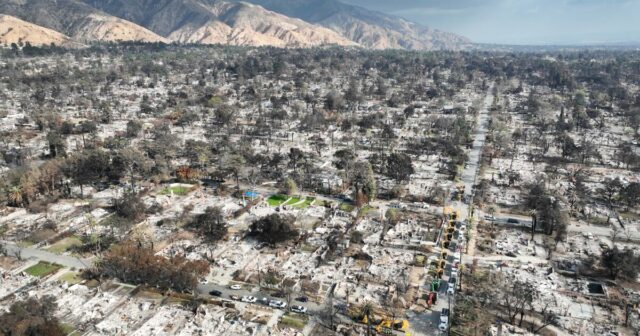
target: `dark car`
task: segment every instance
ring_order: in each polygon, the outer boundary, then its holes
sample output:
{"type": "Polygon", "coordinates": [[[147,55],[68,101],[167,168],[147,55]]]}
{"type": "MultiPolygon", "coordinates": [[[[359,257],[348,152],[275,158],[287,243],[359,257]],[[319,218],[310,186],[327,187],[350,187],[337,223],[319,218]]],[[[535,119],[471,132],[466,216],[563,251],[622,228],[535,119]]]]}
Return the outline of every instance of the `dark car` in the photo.
{"type": "Polygon", "coordinates": [[[300,296],[300,297],[295,298],[296,301],[303,302],[308,302],[308,297],[304,296],[300,296]]]}
{"type": "Polygon", "coordinates": [[[209,292],[209,295],[214,296],[221,296],[222,294],[222,292],[218,290],[213,290],[209,292]]]}
{"type": "Polygon", "coordinates": [[[287,295],[284,292],[280,291],[276,292],[275,292],[270,295],[273,297],[279,298],[283,298],[287,295]]]}

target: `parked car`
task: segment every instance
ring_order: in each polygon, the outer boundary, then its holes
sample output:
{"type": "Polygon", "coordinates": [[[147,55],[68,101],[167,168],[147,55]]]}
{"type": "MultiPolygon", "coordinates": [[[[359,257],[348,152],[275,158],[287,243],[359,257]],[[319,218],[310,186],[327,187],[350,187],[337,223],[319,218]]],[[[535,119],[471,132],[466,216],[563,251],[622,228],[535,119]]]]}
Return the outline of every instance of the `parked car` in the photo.
{"type": "Polygon", "coordinates": [[[308,297],[304,296],[300,296],[300,297],[295,298],[296,301],[303,302],[308,302],[308,297]]]}
{"type": "Polygon", "coordinates": [[[447,316],[447,318],[450,314],[450,310],[447,308],[443,308],[441,311],[441,316],[447,316]]]}
{"type": "Polygon", "coordinates": [[[237,301],[241,300],[240,296],[236,295],[230,295],[230,297],[232,300],[236,300],[237,301]]]}
{"type": "Polygon", "coordinates": [[[243,296],[241,300],[243,302],[252,303],[254,303],[258,300],[254,297],[252,296],[243,296]]]}
{"type": "Polygon", "coordinates": [[[449,316],[447,315],[441,315],[440,318],[440,322],[438,328],[441,331],[446,331],[448,328],[448,324],[449,316]]]}
{"type": "Polygon", "coordinates": [[[450,283],[447,289],[447,294],[450,295],[454,295],[455,293],[455,286],[451,284],[450,283]]]}
{"type": "Polygon", "coordinates": [[[277,292],[275,292],[271,294],[272,297],[283,298],[287,295],[284,292],[280,291],[277,292]]]}
{"type": "Polygon", "coordinates": [[[291,311],[294,312],[302,314],[306,314],[307,312],[307,308],[299,305],[292,305],[290,308],[291,311]]]}
{"type": "Polygon", "coordinates": [[[281,309],[286,307],[288,305],[284,302],[279,300],[272,300],[269,302],[269,306],[275,308],[281,308],[281,309]]]}
{"type": "Polygon", "coordinates": [[[218,290],[213,290],[209,292],[209,295],[214,296],[218,296],[218,297],[222,295],[222,292],[218,290]]]}
{"type": "Polygon", "coordinates": [[[260,303],[265,305],[269,305],[269,301],[271,300],[267,299],[269,298],[263,297],[257,300],[260,303]]]}
{"type": "Polygon", "coordinates": [[[242,289],[242,286],[237,284],[233,284],[235,285],[231,285],[229,288],[234,290],[238,290],[242,289]]]}

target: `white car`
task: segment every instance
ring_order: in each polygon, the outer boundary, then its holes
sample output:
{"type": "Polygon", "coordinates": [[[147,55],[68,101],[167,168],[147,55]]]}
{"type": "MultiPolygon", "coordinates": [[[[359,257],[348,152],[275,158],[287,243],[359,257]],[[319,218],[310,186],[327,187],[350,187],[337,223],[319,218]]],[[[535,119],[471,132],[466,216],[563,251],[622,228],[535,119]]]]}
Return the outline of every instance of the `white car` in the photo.
{"type": "Polygon", "coordinates": [[[242,286],[237,284],[233,285],[232,286],[231,284],[230,289],[236,290],[238,290],[242,289],[242,286]]]}
{"type": "Polygon", "coordinates": [[[443,321],[441,322],[440,323],[438,327],[439,330],[444,332],[445,331],[448,329],[448,323],[443,321]]]}
{"type": "Polygon", "coordinates": [[[253,303],[255,303],[257,300],[258,299],[252,296],[243,296],[241,299],[242,302],[253,303]]]}
{"type": "Polygon", "coordinates": [[[297,305],[293,305],[290,307],[291,311],[298,313],[303,314],[307,313],[307,308],[302,306],[297,305]]]}
{"type": "Polygon", "coordinates": [[[454,295],[455,293],[455,289],[454,285],[450,284],[449,285],[447,289],[447,294],[450,295],[454,295]]]}
{"type": "Polygon", "coordinates": [[[284,302],[279,300],[273,300],[269,302],[269,306],[275,308],[284,308],[288,305],[284,302]]]}

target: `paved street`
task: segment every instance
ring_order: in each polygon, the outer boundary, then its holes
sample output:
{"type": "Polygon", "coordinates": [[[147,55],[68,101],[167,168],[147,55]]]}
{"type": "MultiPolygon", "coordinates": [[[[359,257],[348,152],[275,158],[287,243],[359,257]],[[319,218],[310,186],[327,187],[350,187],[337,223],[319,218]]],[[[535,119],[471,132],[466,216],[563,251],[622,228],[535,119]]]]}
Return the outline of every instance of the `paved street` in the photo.
{"type": "MultiPolygon", "coordinates": [[[[259,299],[264,298],[279,300],[286,302],[288,298],[278,298],[270,296],[267,291],[259,291],[257,286],[250,289],[245,288],[238,290],[234,290],[226,286],[222,286],[211,283],[204,283],[197,286],[197,293],[202,296],[209,296],[209,292],[216,289],[222,293],[221,298],[230,299],[231,295],[245,296],[248,295],[253,296],[259,299]]],[[[295,298],[302,295],[298,293],[293,293],[291,296],[291,300],[290,305],[301,305],[307,308],[310,313],[316,313],[322,309],[322,305],[310,301],[305,303],[296,301],[295,298]]]]}
{"type": "MultiPolygon", "coordinates": [[[[421,314],[417,314],[410,316],[411,328],[415,334],[426,335],[446,335],[449,331],[443,332],[438,330],[441,310],[444,308],[451,308],[453,312],[454,298],[452,295],[447,295],[448,284],[450,279],[451,270],[455,257],[460,255],[460,251],[463,246],[459,243],[460,235],[459,231],[454,234],[447,252],[447,261],[441,281],[438,296],[438,301],[436,305],[432,306],[431,310],[421,314]]],[[[461,176],[460,181],[465,187],[463,200],[472,201],[473,186],[479,169],[481,156],[485,142],[489,117],[488,113],[494,98],[491,92],[493,87],[490,87],[481,110],[478,114],[473,144],[471,149],[468,154],[468,158],[461,176]]],[[[450,195],[448,198],[446,206],[457,212],[459,216],[457,226],[459,228],[463,222],[466,222],[469,212],[469,205],[462,201],[450,201],[453,195],[454,190],[450,190],[450,195]]],[[[442,231],[448,226],[444,225],[442,231]]],[[[440,252],[438,249],[437,253],[438,257],[440,252]]]]}
{"type": "Polygon", "coordinates": [[[20,247],[15,244],[16,243],[3,241],[2,244],[6,247],[8,255],[13,256],[17,256],[17,253],[23,259],[33,258],[39,260],[58,264],[70,268],[83,269],[89,267],[93,263],[88,260],[83,260],[75,257],[55,254],[47,251],[29,247],[20,247]]]}

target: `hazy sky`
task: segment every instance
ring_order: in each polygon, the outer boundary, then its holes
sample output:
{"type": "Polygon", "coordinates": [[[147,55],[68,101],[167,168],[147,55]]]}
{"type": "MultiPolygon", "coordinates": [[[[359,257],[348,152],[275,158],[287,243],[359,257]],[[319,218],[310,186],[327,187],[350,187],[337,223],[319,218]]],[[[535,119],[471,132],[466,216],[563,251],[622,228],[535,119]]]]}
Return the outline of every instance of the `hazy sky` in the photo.
{"type": "Polygon", "coordinates": [[[469,38],[476,42],[518,44],[580,44],[622,42],[640,42],[640,0],[343,0],[341,1],[392,14],[435,28],[460,34],[469,38]]]}

